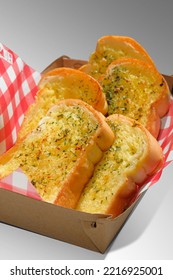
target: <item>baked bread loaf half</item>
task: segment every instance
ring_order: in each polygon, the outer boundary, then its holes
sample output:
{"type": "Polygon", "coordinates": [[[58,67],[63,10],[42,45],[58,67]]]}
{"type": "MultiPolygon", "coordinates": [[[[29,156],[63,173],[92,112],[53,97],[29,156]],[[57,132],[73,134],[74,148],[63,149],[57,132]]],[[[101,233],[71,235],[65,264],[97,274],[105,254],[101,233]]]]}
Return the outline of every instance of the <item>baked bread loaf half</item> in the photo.
{"type": "Polygon", "coordinates": [[[96,48],[94,52],[90,55],[88,63],[84,65],[80,68],[81,71],[91,75],[92,76],[96,79],[99,80],[102,75],[103,74],[104,74],[109,64],[115,60],[124,57],[130,57],[142,60],[143,61],[148,62],[154,66],[154,62],[153,61],[145,49],[134,39],[130,37],[124,36],[115,36],[107,35],[109,36],[104,36],[100,38],[97,42],[96,48]]]}
{"type": "Polygon", "coordinates": [[[39,123],[37,127],[22,140],[17,142],[14,150],[12,147],[10,155],[10,150],[5,154],[0,157],[0,178],[2,178],[18,168],[21,168],[35,187],[37,191],[44,201],[50,202],[56,204],[66,207],[71,208],[75,207],[84,186],[88,181],[93,173],[95,164],[101,159],[103,152],[110,147],[114,140],[114,134],[105,120],[104,116],[86,103],[80,100],[71,99],[67,99],[58,102],[55,106],[50,109],[47,114],[39,123]]]}
{"type": "Polygon", "coordinates": [[[163,157],[162,150],[157,141],[142,125],[134,120],[121,115],[114,114],[107,118],[107,122],[115,134],[115,139],[113,145],[104,154],[100,162],[96,166],[93,176],[85,187],[76,208],[77,210],[92,213],[110,214],[115,217],[121,214],[130,204],[137,195],[139,188],[149,176],[155,173],[163,164],[163,157]]]}
{"type": "Polygon", "coordinates": [[[89,104],[94,108],[104,114],[107,112],[107,103],[104,95],[98,82],[87,74],[75,69],[68,68],[62,67],[50,71],[43,75],[38,86],[39,88],[36,98],[35,102],[29,108],[26,114],[17,138],[23,138],[26,134],[30,132],[36,127],[38,123],[45,115],[48,110],[60,100],[67,99],[80,99],[89,104]]]}
{"type": "Polygon", "coordinates": [[[170,102],[170,94],[168,85],[164,78],[156,69],[152,64],[137,59],[131,58],[121,58],[111,63],[108,67],[105,74],[100,82],[103,92],[105,93],[108,105],[108,115],[115,114],[122,114],[134,119],[138,121],[144,125],[150,132],[154,137],[157,137],[160,129],[160,120],[167,112],[169,108],[170,102]]]}

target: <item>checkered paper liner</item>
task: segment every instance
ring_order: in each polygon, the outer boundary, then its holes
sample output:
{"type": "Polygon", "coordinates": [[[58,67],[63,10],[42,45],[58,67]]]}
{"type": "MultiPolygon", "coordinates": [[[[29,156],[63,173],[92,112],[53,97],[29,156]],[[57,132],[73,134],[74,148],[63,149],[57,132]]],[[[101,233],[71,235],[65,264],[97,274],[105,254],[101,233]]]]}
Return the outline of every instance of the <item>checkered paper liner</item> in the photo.
{"type": "MultiPolygon", "coordinates": [[[[29,105],[34,102],[36,93],[38,88],[37,86],[39,81],[41,77],[41,74],[33,69],[29,66],[18,56],[8,48],[4,45],[0,43],[0,154],[4,153],[11,147],[12,147],[16,140],[18,132],[24,117],[24,115],[29,105]]],[[[29,182],[27,178],[22,171],[19,169],[14,172],[0,181],[0,188],[2,188],[17,192],[25,195],[39,199],[39,196],[36,191],[33,185],[29,182]]]]}
{"type": "MultiPolygon", "coordinates": [[[[42,75],[29,66],[19,57],[12,51],[2,44],[0,44],[0,154],[6,151],[16,142],[17,134],[28,106],[34,102],[38,83],[42,75]]],[[[171,104],[168,114],[161,120],[161,128],[158,140],[163,150],[165,158],[163,169],[159,170],[156,174],[148,179],[142,191],[156,183],[159,179],[165,167],[172,162],[173,158],[173,100],[171,100],[171,104]]],[[[6,177],[0,180],[0,188],[3,188],[12,191],[40,200],[41,198],[27,177],[19,167],[18,169],[6,177]]]]}

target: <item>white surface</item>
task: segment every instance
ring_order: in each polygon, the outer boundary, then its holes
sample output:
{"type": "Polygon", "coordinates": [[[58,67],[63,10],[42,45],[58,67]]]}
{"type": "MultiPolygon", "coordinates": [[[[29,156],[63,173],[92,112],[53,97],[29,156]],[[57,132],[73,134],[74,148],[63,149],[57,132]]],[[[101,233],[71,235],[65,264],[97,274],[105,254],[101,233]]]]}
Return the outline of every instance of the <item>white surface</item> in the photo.
{"type": "MultiPolygon", "coordinates": [[[[0,21],[0,41],[17,53],[30,65],[37,70],[41,71],[56,58],[64,54],[74,58],[87,59],[90,53],[95,47],[97,39],[103,35],[112,34],[128,35],[140,42],[147,50],[162,73],[173,74],[173,38],[172,34],[173,26],[172,15],[173,1],[146,1],[124,0],[114,1],[109,0],[103,1],[95,0],[79,1],[75,0],[49,1],[18,1],[0,1],[1,12],[0,21]]],[[[164,170],[161,180],[149,190],[105,254],[100,254],[62,242],[45,237],[0,223],[0,259],[99,259],[173,259],[173,224],[172,220],[173,206],[172,200],[173,194],[172,182],[173,178],[173,166],[172,164],[164,170]]]]}

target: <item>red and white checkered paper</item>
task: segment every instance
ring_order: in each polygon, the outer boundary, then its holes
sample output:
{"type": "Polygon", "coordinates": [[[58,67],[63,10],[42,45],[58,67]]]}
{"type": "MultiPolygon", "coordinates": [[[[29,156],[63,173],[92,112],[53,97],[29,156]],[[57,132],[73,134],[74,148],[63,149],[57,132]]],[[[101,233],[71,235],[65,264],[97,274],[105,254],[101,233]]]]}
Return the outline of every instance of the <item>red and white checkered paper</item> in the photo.
{"type": "MultiPolygon", "coordinates": [[[[25,113],[29,105],[34,102],[34,99],[38,88],[36,88],[41,77],[41,74],[34,70],[29,66],[19,57],[4,45],[0,43],[0,153],[7,151],[16,141],[18,131],[22,122],[25,113]]],[[[152,177],[148,181],[143,189],[143,190],[150,187],[158,181],[162,173],[162,171],[173,159],[173,101],[172,99],[169,112],[167,114],[162,120],[161,125],[161,129],[158,140],[164,152],[165,158],[163,169],[159,171],[152,177]]],[[[41,200],[33,185],[29,181],[20,168],[8,176],[0,180],[0,188],[4,188],[36,199],[41,200]]]]}
{"type": "MultiPolygon", "coordinates": [[[[7,47],[0,43],[0,155],[6,151],[15,143],[17,136],[18,131],[20,127],[24,117],[24,115],[29,105],[34,102],[38,83],[41,77],[41,74],[33,69],[29,66],[19,57],[7,47]]],[[[33,185],[29,182],[27,178],[22,171],[19,169],[14,172],[0,181],[0,188],[2,188],[17,192],[37,199],[41,199],[40,198],[35,189],[33,185]]]]}

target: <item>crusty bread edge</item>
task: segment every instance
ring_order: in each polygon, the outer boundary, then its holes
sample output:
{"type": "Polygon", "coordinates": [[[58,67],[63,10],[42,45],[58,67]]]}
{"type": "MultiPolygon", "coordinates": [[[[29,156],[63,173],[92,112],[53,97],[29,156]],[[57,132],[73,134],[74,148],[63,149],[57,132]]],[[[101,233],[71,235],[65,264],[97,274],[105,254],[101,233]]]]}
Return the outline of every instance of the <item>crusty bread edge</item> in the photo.
{"type": "Polygon", "coordinates": [[[97,99],[95,103],[91,104],[95,109],[105,115],[107,112],[108,108],[106,99],[104,94],[98,81],[91,76],[84,72],[80,71],[81,70],[65,67],[59,67],[61,68],[56,68],[52,70],[51,70],[43,75],[38,85],[39,89],[40,89],[38,93],[39,94],[41,94],[42,90],[44,90],[44,85],[45,85],[47,81],[51,80],[51,77],[65,77],[63,78],[70,76],[68,75],[72,75],[76,76],[76,78],[83,80],[87,80],[88,82],[88,84],[92,85],[93,90],[97,95],[97,99]]]}
{"type": "MultiPolygon", "coordinates": [[[[106,35],[101,37],[100,37],[97,42],[96,47],[96,51],[99,51],[100,47],[100,46],[108,44],[109,45],[116,46],[117,42],[121,42],[128,45],[128,44],[132,46],[135,51],[136,49],[140,53],[146,57],[146,61],[147,61],[153,65],[155,67],[156,67],[154,62],[144,47],[137,41],[133,38],[128,36],[112,35],[106,35]]],[[[143,60],[142,58],[141,60],[143,60]]]]}
{"type": "MultiPolygon", "coordinates": [[[[126,45],[130,44],[133,49],[139,51],[140,54],[146,57],[146,61],[147,61],[156,68],[155,64],[153,60],[148,53],[144,47],[137,41],[133,38],[128,36],[112,35],[106,35],[101,37],[97,40],[95,49],[91,54],[87,63],[83,65],[79,68],[79,70],[88,74],[92,71],[92,64],[90,63],[90,59],[93,55],[95,53],[100,52],[100,48],[104,45],[108,45],[107,44],[113,47],[116,46],[117,42],[121,42],[125,44],[126,45]]],[[[99,81],[102,76],[103,75],[99,75],[99,81]]],[[[144,61],[144,59],[140,59],[143,61],[144,61]]]]}
{"type": "Polygon", "coordinates": [[[162,149],[157,141],[146,128],[139,123],[129,118],[122,115],[114,114],[106,118],[113,121],[119,119],[124,122],[128,122],[130,125],[139,127],[139,128],[144,134],[146,138],[148,147],[136,169],[127,173],[127,178],[125,182],[118,191],[118,195],[116,195],[107,210],[105,214],[110,214],[114,217],[122,213],[126,209],[137,194],[139,188],[144,184],[148,177],[154,174],[163,166],[164,158],[163,154],[162,149]]]}
{"type": "Polygon", "coordinates": [[[148,122],[146,123],[146,127],[155,138],[157,138],[160,130],[161,118],[166,115],[169,109],[170,105],[170,91],[167,83],[164,77],[157,70],[153,65],[147,62],[134,58],[120,58],[110,63],[111,64],[107,67],[105,75],[101,76],[101,80],[104,79],[104,76],[109,74],[115,66],[117,66],[125,64],[137,64],[141,65],[144,69],[149,69],[153,75],[157,76],[157,78],[162,80],[162,90],[160,94],[160,98],[155,101],[151,106],[150,111],[150,113],[148,117],[148,122]]]}
{"type": "Polygon", "coordinates": [[[61,190],[58,194],[54,202],[54,204],[60,205],[64,207],[71,208],[75,207],[83,189],[85,184],[86,184],[92,175],[94,170],[94,165],[101,159],[103,152],[109,148],[112,144],[114,140],[114,134],[109,126],[106,122],[106,120],[104,116],[93,108],[92,106],[78,99],[66,99],[60,101],[54,106],[50,109],[55,111],[57,106],[64,106],[64,104],[68,106],[78,105],[83,106],[92,113],[94,117],[98,120],[99,124],[100,124],[93,136],[91,138],[88,144],[82,152],[81,157],[77,161],[77,163],[73,169],[72,173],[68,175],[61,190]]]}

